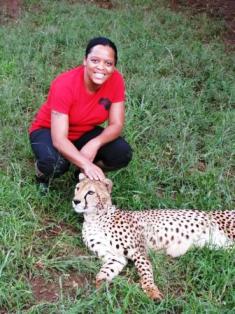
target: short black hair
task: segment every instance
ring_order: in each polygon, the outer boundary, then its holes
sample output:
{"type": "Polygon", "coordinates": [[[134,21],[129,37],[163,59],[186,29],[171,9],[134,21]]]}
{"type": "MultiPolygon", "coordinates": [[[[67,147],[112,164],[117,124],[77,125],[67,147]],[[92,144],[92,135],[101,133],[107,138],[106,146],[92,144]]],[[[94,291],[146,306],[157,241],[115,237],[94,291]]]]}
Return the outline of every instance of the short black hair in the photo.
{"type": "Polygon", "coordinates": [[[112,48],[114,52],[115,63],[115,67],[116,66],[118,59],[117,47],[116,46],[111,40],[105,37],[96,37],[92,39],[88,42],[85,52],[85,55],[86,59],[89,53],[90,53],[92,48],[97,45],[99,45],[108,46],[112,48]]]}

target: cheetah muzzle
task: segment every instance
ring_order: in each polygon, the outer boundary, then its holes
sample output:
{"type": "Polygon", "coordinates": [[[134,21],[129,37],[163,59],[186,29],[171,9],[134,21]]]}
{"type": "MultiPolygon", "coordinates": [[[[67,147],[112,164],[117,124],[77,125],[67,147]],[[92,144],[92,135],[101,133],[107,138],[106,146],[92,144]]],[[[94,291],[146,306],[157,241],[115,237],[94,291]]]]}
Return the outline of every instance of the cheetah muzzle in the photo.
{"type": "Polygon", "coordinates": [[[96,286],[98,287],[105,281],[111,282],[113,278],[119,274],[126,265],[128,260],[133,261],[140,277],[140,283],[142,288],[151,299],[158,300],[162,299],[162,294],[154,283],[152,267],[147,254],[148,249],[152,249],[156,251],[161,249],[165,250],[168,255],[175,257],[185,254],[192,247],[202,247],[206,245],[212,248],[226,248],[234,244],[235,238],[235,210],[231,211],[220,211],[206,212],[195,210],[160,210],[158,209],[154,210],[136,211],[134,212],[117,209],[112,205],[111,195],[112,183],[108,178],[104,182],[88,180],[82,173],[79,178],[80,182],[76,185],[74,198],[72,203],[75,211],[84,214],[84,220],[82,233],[83,239],[87,247],[99,257],[103,261],[103,265],[96,277],[96,286]]]}

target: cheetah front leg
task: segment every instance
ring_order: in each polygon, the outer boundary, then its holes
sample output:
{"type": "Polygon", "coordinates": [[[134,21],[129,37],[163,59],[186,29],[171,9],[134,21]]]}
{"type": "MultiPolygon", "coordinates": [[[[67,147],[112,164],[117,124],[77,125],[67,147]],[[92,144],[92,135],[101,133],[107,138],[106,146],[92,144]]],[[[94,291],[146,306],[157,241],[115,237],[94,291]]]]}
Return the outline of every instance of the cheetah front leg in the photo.
{"type": "Polygon", "coordinates": [[[152,266],[146,255],[140,252],[136,252],[133,257],[133,260],[136,267],[139,275],[140,277],[140,282],[141,286],[144,291],[151,299],[156,300],[161,300],[163,299],[163,295],[159,290],[155,284],[154,282],[152,266]]]}
{"type": "Polygon", "coordinates": [[[106,281],[111,282],[113,278],[119,274],[125,266],[126,266],[127,262],[126,258],[119,256],[109,256],[109,257],[105,259],[105,263],[102,266],[99,272],[96,277],[96,288],[99,288],[104,281],[106,281]]]}

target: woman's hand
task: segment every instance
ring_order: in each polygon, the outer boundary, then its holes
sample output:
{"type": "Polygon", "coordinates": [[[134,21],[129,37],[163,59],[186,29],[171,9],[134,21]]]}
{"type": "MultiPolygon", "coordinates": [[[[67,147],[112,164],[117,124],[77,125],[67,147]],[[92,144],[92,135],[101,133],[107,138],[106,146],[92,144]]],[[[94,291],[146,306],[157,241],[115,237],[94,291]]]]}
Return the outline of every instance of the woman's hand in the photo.
{"type": "Polygon", "coordinates": [[[81,154],[92,162],[93,162],[99,149],[101,146],[100,142],[98,137],[91,140],[86,144],[84,145],[80,151],[81,154]]]}
{"type": "Polygon", "coordinates": [[[84,164],[82,169],[84,174],[90,179],[93,180],[98,180],[103,181],[105,178],[105,176],[102,170],[97,166],[91,162],[88,161],[88,162],[84,164]]]}
{"type": "Polygon", "coordinates": [[[68,115],[54,111],[52,111],[51,120],[51,127],[52,139],[54,147],[67,159],[75,165],[83,170],[84,174],[92,180],[104,180],[105,176],[102,170],[97,166],[93,164],[93,160],[97,152],[99,140],[93,140],[87,143],[84,147],[84,151],[79,152],[70,140],[68,140],[68,115]]]}
{"type": "Polygon", "coordinates": [[[93,162],[100,147],[100,143],[98,138],[95,138],[91,140],[85,145],[84,145],[80,151],[80,152],[84,157],[90,161],[90,162],[85,163],[85,165],[83,165],[83,170],[84,174],[90,178],[92,180],[101,180],[101,181],[105,179],[105,176],[102,170],[97,166],[93,163],[93,162]]]}

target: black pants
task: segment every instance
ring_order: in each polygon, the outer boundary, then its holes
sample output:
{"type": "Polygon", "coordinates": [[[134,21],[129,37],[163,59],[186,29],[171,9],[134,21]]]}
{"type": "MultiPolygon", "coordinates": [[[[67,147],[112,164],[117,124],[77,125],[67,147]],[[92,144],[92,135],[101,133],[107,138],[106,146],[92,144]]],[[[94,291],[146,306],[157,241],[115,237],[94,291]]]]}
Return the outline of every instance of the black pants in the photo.
{"type": "MultiPolygon", "coordinates": [[[[43,128],[35,131],[31,133],[30,138],[31,146],[36,158],[37,166],[40,171],[45,177],[49,178],[58,177],[65,173],[70,168],[70,162],[63,157],[55,148],[52,142],[50,129],[43,128]]],[[[116,170],[126,166],[130,161],[132,157],[132,151],[129,145],[122,137],[118,137],[118,138],[111,142],[101,147],[97,153],[96,157],[94,162],[102,161],[102,162],[107,170],[116,170]]],[[[76,148],[79,150],[88,142],[92,139],[100,134],[104,130],[99,125],[92,130],[83,135],[82,137],[72,143],[76,146],[76,148]]]]}

